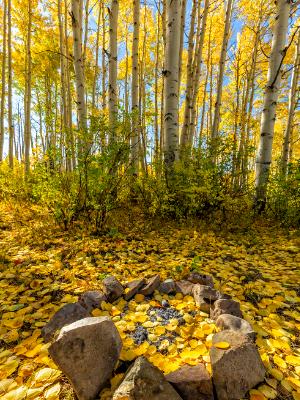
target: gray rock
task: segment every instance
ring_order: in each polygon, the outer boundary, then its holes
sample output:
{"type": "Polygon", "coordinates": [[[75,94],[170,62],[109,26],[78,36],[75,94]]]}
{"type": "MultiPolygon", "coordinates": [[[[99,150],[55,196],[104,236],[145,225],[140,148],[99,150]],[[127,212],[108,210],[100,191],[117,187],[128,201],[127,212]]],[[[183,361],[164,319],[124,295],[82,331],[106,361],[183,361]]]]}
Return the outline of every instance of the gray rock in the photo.
{"type": "Polygon", "coordinates": [[[158,275],[156,275],[147,280],[146,284],[139,292],[139,293],[144,295],[147,296],[151,295],[159,286],[160,284],[160,276],[158,275]]]}
{"type": "Polygon", "coordinates": [[[88,291],[81,295],[80,300],[79,298],[79,303],[90,312],[91,311],[96,308],[100,308],[102,300],[103,301],[107,301],[107,296],[103,293],[102,292],[97,290],[92,290],[94,291],[88,291]]]}
{"type": "Polygon", "coordinates": [[[112,375],[113,370],[118,360],[122,346],[122,342],[119,334],[113,322],[107,317],[94,318],[90,317],[71,324],[62,329],[59,336],[56,340],[49,348],[50,355],[54,361],[68,378],[71,382],[79,400],[94,400],[98,395],[112,375]]]}
{"type": "Polygon", "coordinates": [[[145,282],[145,279],[138,279],[127,283],[126,286],[126,288],[130,289],[127,291],[125,290],[124,298],[127,302],[129,300],[138,293],[140,289],[144,286],[145,282]]]}
{"type": "Polygon", "coordinates": [[[192,295],[194,284],[186,280],[175,281],[175,288],[176,292],[181,293],[185,296],[188,295],[192,295]]]}
{"type": "Polygon", "coordinates": [[[65,305],[55,313],[51,319],[42,329],[41,333],[43,338],[46,343],[53,339],[55,332],[59,330],[65,326],[79,320],[90,316],[88,310],[81,305],[81,304],[77,302],[75,303],[71,303],[65,305]]]}
{"type": "Polygon", "coordinates": [[[166,380],[172,384],[180,395],[183,400],[213,400],[213,389],[212,382],[210,376],[208,372],[203,364],[199,364],[195,366],[184,365],[177,370],[165,376],[166,380]]]}
{"type": "Polygon", "coordinates": [[[168,383],[160,370],[154,366],[144,357],[138,357],[132,367],[128,370],[124,379],[113,395],[113,400],[182,400],[182,399],[172,386],[168,383]]]}
{"type": "Polygon", "coordinates": [[[233,300],[227,299],[220,299],[216,301],[215,301],[211,308],[211,318],[215,320],[221,315],[224,314],[230,314],[240,318],[242,318],[242,313],[240,309],[240,304],[237,302],[233,300]]]}
{"type": "Polygon", "coordinates": [[[254,341],[255,341],[256,337],[256,333],[252,328],[250,324],[245,320],[235,316],[228,314],[223,314],[218,317],[216,321],[216,325],[223,330],[231,330],[239,332],[246,335],[247,336],[254,341]]]}
{"type": "Polygon", "coordinates": [[[185,279],[195,284],[199,284],[207,286],[214,287],[213,279],[212,276],[205,274],[201,274],[197,272],[191,272],[185,279]]]}
{"type": "Polygon", "coordinates": [[[217,395],[219,400],[232,400],[244,398],[247,392],[255,386],[264,380],[265,374],[265,369],[257,349],[253,342],[247,336],[231,330],[225,330],[214,335],[212,341],[213,345],[210,350],[210,355],[212,367],[213,380],[217,395]],[[220,349],[214,346],[219,342],[228,342],[231,346],[227,349],[220,349]]]}
{"type": "Polygon", "coordinates": [[[160,293],[167,294],[174,293],[176,291],[175,287],[175,283],[173,279],[166,279],[165,281],[161,282],[161,283],[158,289],[160,293]]]}
{"type": "Polygon", "coordinates": [[[121,283],[113,276],[107,276],[103,281],[103,291],[104,293],[107,297],[108,302],[113,302],[119,298],[124,293],[124,289],[121,283]]]}
{"type": "Polygon", "coordinates": [[[195,284],[193,290],[193,294],[195,298],[199,297],[200,298],[208,300],[210,302],[216,301],[216,300],[220,298],[220,293],[216,290],[208,286],[197,284],[195,284]]]}

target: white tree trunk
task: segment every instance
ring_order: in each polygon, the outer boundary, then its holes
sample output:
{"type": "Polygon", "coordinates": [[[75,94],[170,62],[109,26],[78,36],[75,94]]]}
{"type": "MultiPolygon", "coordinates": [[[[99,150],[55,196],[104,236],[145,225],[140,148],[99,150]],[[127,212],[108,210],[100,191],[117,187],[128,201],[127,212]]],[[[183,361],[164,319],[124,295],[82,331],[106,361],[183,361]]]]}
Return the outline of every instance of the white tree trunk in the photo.
{"type": "Polygon", "coordinates": [[[117,120],[118,110],[118,105],[117,82],[117,36],[118,18],[119,4],[118,0],[112,0],[111,4],[111,8],[109,11],[109,75],[109,82],[108,93],[109,97],[108,101],[109,113],[109,122],[112,130],[111,135],[112,135],[111,140],[113,140],[115,135],[114,128],[117,120]]]}
{"type": "Polygon", "coordinates": [[[296,94],[298,86],[299,76],[300,52],[300,31],[298,35],[295,52],[295,57],[294,66],[292,74],[291,87],[289,93],[289,104],[288,117],[287,124],[284,136],[282,156],[282,171],[285,176],[287,172],[288,161],[289,163],[290,143],[293,129],[293,125],[296,105],[296,94]]]}
{"type": "Polygon", "coordinates": [[[82,30],[82,21],[81,17],[82,13],[82,10],[80,10],[80,5],[82,4],[80,0],[72,0],[72,19],[73,41],[73,52],[75,76],[76,86],[76,90],[77,102],[76,100],[78,119],[78,126],[81,131],[85,131],[87,126],[86,115],[85,88],[83,65],[82,40],[81,34],[82,30]]]}
{"type": "Polygon", "coordinates": [[[30,156],[31,134],[31,82],[32,60],[31,54],[32,18],[32,7],[31,0],[28,0],[28,17],[27,32],[26,55],[25,82],[25,92],[24,96],[25,106],[25,111],[24,134],[24,160],[25,176],[28,176],[30,171],[30,156]]]}
{"type": "Polygon", "coordinates": [[[288,29],[288,23],[291,7],[291,0],[277,0],[277,15],[275,21],[272,43],[268,72],[267,83],[265,90],[263,107],[261,119],[260,136],[260,141],[257,155],[256,166],[256,175],[255,179],[256,197],[257,204],[260,204],[263,208],[266,201],[266,196],[267,184],[272,157],[272,149],[274,130],[274,126],[276,118],[276,109],[281,79],[281,73],[283,60],[286,54],[286,44],[288,29]]]}
{"type": "Polygon", "coordinates": [[[179,63],[180,35],[181,11],[181,0],[167,0],[167,23],[165,61],[165,68],[164,72],[165,80],[164,111],[164,158],[167,169],[172,168],[174,163],[178,158],[179,133],[178,122],[178,110],[179,106],[178,95],[179,63]]]}
{"type": "Polygon", "coordinates": [[[200,83],[200,79],[203,61],[202,58],[206,28],[208,14],[210,2],[210,0],[205,0],[204,8],[202,16],[202,21],[200,38],[198,48],[196,54],[196,63],[195,61],[196,67],[194,72],[193,87],[193,93],[191,105],[191,113],[189,131],[189,145],[192,145],[195,133],[196,121],[196,107],[200,83]]]}
{"type": "Polygon", "coordinates": [[[8,14],[8,116],[9,138],[9,164],[10,168],[13,168],[14,146],[14,125],[12,111],[12,53],[11,49],[12,45],[11,36],[12,31],[11,26],[11,0],[8,0],[8,11],[7,16],[8,14]]]}
{"type": "MultiPolygon", "coordinates": [[[[193,88],[193,70],[194,48],[195,24],[196,15],[197,7],[197,1],[193,0],[190,22],[190,28],[188,40],[188,53],[187,68],[186,75],[187,73],[187,78],[185,97],[184,120],[181,133],[180,144],[183,148],[187,146],[189,141],[189,128],[191,113],[191,107],[193,88]]],[[[197,18],[200,18],[199,14],[197,18]]]]}
{"type": "Polygon", "coordinates": [[[1,91],[1,98],[0,121],[0,163],[3,158],[4,136],[5,132],[4,128],[5,106],[6,81],[6,51],[7,39],[6,41],[7,35],[7,2],[8,1],[4,0],[3,7],[3,15],[2,36],[3,40],[2,51],[2,68],[1,91]]]}
{"type": "Polygon", "coordinates": [[[134,172],[138,174],[139,156],[139,72],[138,68],[139,54],[139,43],[140,21],[140,0],[133,0],[133,21],[134,29],[133,33],[132,52],[132,108],[131,106],[132,114],[132,130],[131,153],[132,159],[134,167],[134,172]]]}
{"type": "MultiPolygon", "coordinates": [[[[232,12],[234,0],[228,0],[226,11],[225,25],[224,30],[223,39],[220,58],[219,65],[219,69],[217,85],[217,94],[216,99],[214,116],[212,130],[211,135],[213,143],[214,148],[215,146],[215,141],[218,136],[219,131],[220,117],[220,113],[222,97],[223,84],[227,51],[230,32],[232,12]]],[[[216,149],[213,148],[213,154],[216,149]]]]}

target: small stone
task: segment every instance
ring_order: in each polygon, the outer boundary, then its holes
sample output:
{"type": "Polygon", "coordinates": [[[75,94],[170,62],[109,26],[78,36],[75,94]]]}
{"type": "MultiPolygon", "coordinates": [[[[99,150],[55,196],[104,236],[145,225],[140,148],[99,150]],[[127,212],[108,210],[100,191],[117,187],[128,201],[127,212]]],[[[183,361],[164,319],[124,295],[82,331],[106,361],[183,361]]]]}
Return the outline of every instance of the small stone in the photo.
{"type": "Polygon", "coordinates": [[[221,315],[224,314],[230,314],[240,318],[242,318],[242,313],[240,309],[240,304],[237,302],[233,300],[225,299],[220,299],[216,301],[215,301],[211,308],[211,318],[215,320],[221,315]]]}
{"type": "Polygon", "coordinates": [[[71,303],[65,305],[56,312],[51,319],[42,329],[41,333],[43,338],[46,343],[50,341],[54,336],[55,332],[59,330],[65,326],[79,320],[90,316],[89,311],[78,302],[75,303],[71,303]]]}
{"type": "Polygon", "coordinates": [[[176,292],[181,293],[185,296],[187,295],[191,295],[193,290],[194,284],[186,280],[183,280],[175,282],[175,286],[176,292]]]}
{"type": "Polygon", "coordinates": [[[264,380],[265,374],[265,369],[255,344],[250,340],[248,336],[242,334],[235,331],[225,330],[214,335],[212,341],[213,346],[210,348],[210,356],[212,367],[213,380],[217,395],[219,400],[232,400],[245,398],[246,393],[251,389],[264,380]],[[218,348],[213,345],[221,342],[229,343],[229,348],[225,349],[218,348]]]}
{"type": "Polygon", "coordinates": [[[49,348],[49,353],[54,361],[68,378],[71,382],[77,395],[79,400],[94,400],[103,388],[108,380],[112,377],[112,373],[119,358],[122,346],[122,342],[119,334],[113,322],[107,317],[101,317],[95,318],[91,317],[80,320],[64,327],[61,331],[59,336],[53,344],[49,348]]]}
{"type": "Polygon", "coordinates": [[[194,284],[193,292],[194,298],[200,298],[208,300],[210,302],[216,301],[216,300],[220,298],[220,293],[216,290],[208,286],[197,284],[195,286],[194,284]]]}
{"type": "Polygon", "coordinates": [[[125,289],[124,299],[127,301],[134,297],[144,285],[145,283],[145,279],[138,279],[127,283],[126,286],[127,290],[125,289]]]}
{"type": "Polygon", "coordinates": [[[107,297],[108,302],[112,303],[113,302],[123,295],[124,289],[120,282],[113,276],[107,276],[103,281],[103,289],[104,293],[107,297]]]}
{"type": "Polygon", "coordinates": [[[252,328],[250,324],[245,320],[235,316],[228,314],[223,314],[218,317],[216,321],[216,325],[223,330],[230,330],[237,331],[243,334],[244,334],[250,338],[254,341],[255,341],[256,337],[256,333],[252,328]]]}
{"type": "Polygon", "coordinates": [[[147,280],[146,285],[138,292],[145,296],[149,296],[150,295],[159,287],[160,283],[160,276],[158,275],[156,275],[147,280]]]}
{"type": "Polygon", "coordinates": [[[197,272],[191,272],[185,279],[195,284],[199,284],[207,286],[214,287],[213,279],[212,276],[205,274],[201,274],[197,272]]]}
{"type": "Polygon", "coordinates": [[[175,283],[173,279],[167,279],[160,284],[159,289],[158,289],[160,293],[168,294],[173,293],[176,291],[175,288],[175,283]]]}
{"type": "Polygon", "coordinates": [[[183,400],[213,400],[213,389],[212,382],[210,376],[208,372],[203,364],[199,364],[194,366],[185,365],[173,372],[168,374],[165,376],[166,380],[172,384],[180,395],[183,400]]]}
{"type": "Polygon", "coordinates": [[[105,294],[100,291],[96,290],[92,290],[94,291],[88,291],[81,295],[80,300],[79,298],[79,303],[90,312],[91,311],[96,308],[100,308],[101,306],[101,302],[103,301],[107,301],[107,298],[105,294]]]}
{"type": "Polygon", "coordinates": [[[168,301],[164,299],[164,301],[163,299],[161,304],[163,305],[161,306],[167,308],[170,307],[170,305],[168,301]]]}
{"type": "Polygon", "coordinates": [[[138,357],[135,361],[132,367],[129,368],[124,379],[113,395],[112,400],[182,400],[182,399],[172,386],[168,383],[160,370],[149,362],[145,357],[138,357]]]}

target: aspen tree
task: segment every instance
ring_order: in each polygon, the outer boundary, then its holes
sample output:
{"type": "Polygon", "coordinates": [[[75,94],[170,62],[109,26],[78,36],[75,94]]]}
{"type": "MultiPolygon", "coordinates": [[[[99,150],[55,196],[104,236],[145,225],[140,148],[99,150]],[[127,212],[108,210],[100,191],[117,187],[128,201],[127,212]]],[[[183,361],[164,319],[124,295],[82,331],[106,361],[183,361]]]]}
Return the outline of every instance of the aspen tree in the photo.
{"type": "Polygon", "coordinates": [[[105,55],[106,47],[106,30],[105,9],[105,5],[103,0],[102,5],[102,24],[103,28],[102,43],[102,57],[101,61],[102,65],[102,110],[104,111],[106,108],[106,72],[107,72],[105,55]]]}
{"type": "Polygon", "coordinates": [[[9,164],[10,168],[13,168],[14,146],[14,125],[12,111],[12,51],[11,46],[12,48],[12,42],[11,38],[12,34],[11,9],[11,0],[6,0],[8,1],[7,5],[8,31],[8,117],[9,139],[9,164]]]}
{"type": "Polygon", "coordinates": [[[225,22],[222,45],[221,50],[218,75],[216,101],[214,111],[214,116],[212,130],[211,134],[212,142],[212,151],[213,159],[215,159],[216,144],[216,140],[218,137],[219,131],[220,117],[220,113],[222,97],[223,86],[225,67],[229,37],[230,33],[232,12],[234,0],[228,0],[227,2],[225,22]]]}
{"type": "Polygon", "coordinates": [[[164,112],[164,158],[167,171],[172,172],[174,163],[178,158],[179,133],[178,120],[178,110],[179,106],[178,93],[179,63],[180,33],[181,11],[181,0],[167,0],[167,29],[164,73],[165,79],[164,112]]]}
{"type": "Polygon", "coordinates": [[[82,153],[88,151],[88,143],[86,139],[87,131],[86,109],[85,92],[84,72],[83,65],[82,40],[82,17],[81,19],[82,11],[80,7],[83,3],[79,0],[72,0],[71,6],[72,10],[71,15],[72,19],[73,41],[73,59],[75,75],[76,89],[76,100],[78,123],[79,133],[78,148],[78,152],[80,158],[84,154],[82,153]]]}
{"type": "Polygon", "coordinates": [[[111,7],[109,11],[109,79],[108,96],[109,120],[110,126],[112,130],[110,139],[114,141],[115,135],[114,131],[117,119],[118,113],[118,105],[117,82],[117,36],[118,18],[119,4],[118,0],[111,0],[111,7]]]}
{"type": "Polygon", "coordinates": [[[3,37],[2,56],[2,68],[1,91],[1,97],[0,120],[0,162],[2,161],[3,157],[4,140],[5,132],[4,126],[5,108],[5,104],[6,82],[6,56],[7,34],[7,2],[8,1],[4,0],[3,7],[3,20],[2,33],[3,37]]]}
{"type": "Polygon", "coordinates": [[[198,46],[196,49],[195,60],[195,64],[193,80],[193,93],[192,97],[191,106],[189,133],[188,142],[190,146],[193,142],[193,138],[195,134],[196,120],[196,112],[197,110],[196,105],[200,83],[200,79],[202,67],[203,62],[202,57],[204,42],[206,30],[207,20],[210,2],[210,0],[205,0],[202,18],[201,32],[198,46]]]}
{"type": "Polygon", "coordinates": [[[28,0],[28,12],[27,31],[26,50],[25,83],[25,90],[24,99],[25,105],[24,109],[25,113],[24,130],[24,160],[25,176],[28,176],[30,171],[30,157],[31,135],[31,104],[32,90],[31,86],[32,72],[32,57],[31,53],[32,23],[32,7],[31,0],[28,0]]]}
{"type": "Polygon", "coordinates": [[[139,155],[139,78],[138,80],[139,74],[138,68],[139,58],[139,44],[140,22],[140,0],[133,0],[133,27],[134,25],[132,48],[132,90],[131,97],[132,103],[131,107],[132,115],[132,127],[131,150],[131,155],[133,163],[135,173],[138,173],[139,155]]]}
{"type": "Polygon", "coordinates": [[[100,2],[98,11],[97,26],[96,41],[95,60],[94,75],[93,79],[92,96],[92,110],[94,110],[96,105],[96,94],[98,81],[99,67],[99,50],[100,36],[101,16],[103,10],[102,3],[103,2],[100,2]]]}
{"type": "Polygon", "coordinates": [[[286,44],[288,29],[288,22],[291,9],[291,0],[277,0],[277,14],[275,20],[268,71],[267,83],[265,89],[260,131],[260,140],[257,153],[256,166],[255,186],[256,192],[256,205],[259,212],[265,208],[267,185],[272,157],[272,150],[277,101],[278,97],[281,78],[281,74],[282,64],[287,51],[286,44]]]}
{"type": "Polygon", "coordinates": [[[283,174],[286,175],[289,160],[291,136],[292,136],[293,127],[295,111],[297,101],[296,100],[296,95],[298,87],[299,82],[300,46],[300,32],[299,30],[295,50],[295,54],[294,67],[292,72],[291,85],[289,93],[289,100],[288,117],[286,129],[284,135],[283,147],[282,152],[282,166],[281,164],[283,174]]]}
{"type": "Polygon", "coordinates": [[[184,119],[181,135],[180,142],[181,146],[184,147],[188,145],[189,139],[189,127],[191,112],[191,107],[193,87],[193,66],[194,46],[195,24],[196,15],[197,7],[197,0],[193,0],[192,8],[191,13],[190,27],[188,41],[188,52],[187,69],[186,74],[187,72],[187,78],[185,98],[184,119]]]}

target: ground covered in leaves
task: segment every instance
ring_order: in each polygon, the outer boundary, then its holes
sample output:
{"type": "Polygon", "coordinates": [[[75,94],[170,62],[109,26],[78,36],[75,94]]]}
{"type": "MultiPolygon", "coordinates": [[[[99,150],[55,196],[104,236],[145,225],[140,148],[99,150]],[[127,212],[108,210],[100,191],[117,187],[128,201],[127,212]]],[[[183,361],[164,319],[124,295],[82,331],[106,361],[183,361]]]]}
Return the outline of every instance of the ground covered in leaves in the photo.
{"type": "MultiPolygon", "coordinates": [[[[115,230],[102,237],[94,237],[81,233],[66,233],[53,226],[50,218],[42,210],[1,204],[0,209],[0,399],[8,400],[37,399],[74,399],[69,385],[49,357],[47,349],[40,336],[40,329],[63,304],[76,301],[79,295],[86,290],[100,288],[102,279],[108,274],[113,274],[123,282],[159,273],[162,278],[170,277],[179,278],[191,269],[211,274],[214,278],[216,288],[231,295],[240,302],[242,311],[257,333],[257,344],[264,363],[269,372],[265,383],[251,393],[251,400],[277,399],[300,399],[300,243],[299,233],[257,223],[244,230],[218,230],[213,227],[176,227],[166,224],[156,229],[132,230],[122,234],[115,230]]],[[[145,355],[164,372],[169,372],[183,363],[195,364],[200,361],[210,370],[210,365],[208,353],[211,335],[216,328],[204,313],[195,312],[195,304],[190,296],[161,297],[157,292],[151,301],[138,296],[126,304],[121,299],[113,305],[103,304],[101,309],[94,310],[94,315],[109,315],[114,319],[124,343],[121,359],[125,363],[140,355],[145,355]],[[162,300],[169,301],[170,316],[162,315],[159,306],[162,300]]],[[[117,374],[112,381],[113,387],[123,375],[117,374]]],[[[109,390],[102,395],[109,399],[109,390]]]]}

